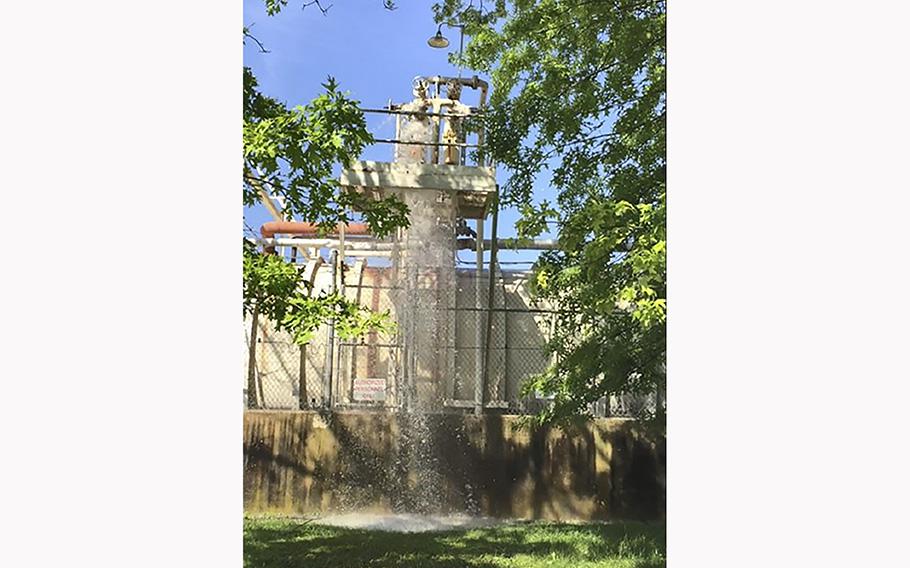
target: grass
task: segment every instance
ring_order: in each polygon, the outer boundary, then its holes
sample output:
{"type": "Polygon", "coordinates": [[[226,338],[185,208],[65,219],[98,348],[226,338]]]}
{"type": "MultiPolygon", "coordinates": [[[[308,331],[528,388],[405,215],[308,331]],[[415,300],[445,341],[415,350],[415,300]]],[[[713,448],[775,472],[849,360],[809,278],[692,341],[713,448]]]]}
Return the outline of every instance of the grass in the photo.
{"type": "Polygon", "coordinates": [[[250,568],[295,567],[318,568],[378,567],[509,568],[656,568],[665,566],[665,525],[655,523],[568,524],[533,522],[490,528],[419,533],[396,533],[321,526],[293,519],[247,517],[244,521],[244,566],[250,568]]]}

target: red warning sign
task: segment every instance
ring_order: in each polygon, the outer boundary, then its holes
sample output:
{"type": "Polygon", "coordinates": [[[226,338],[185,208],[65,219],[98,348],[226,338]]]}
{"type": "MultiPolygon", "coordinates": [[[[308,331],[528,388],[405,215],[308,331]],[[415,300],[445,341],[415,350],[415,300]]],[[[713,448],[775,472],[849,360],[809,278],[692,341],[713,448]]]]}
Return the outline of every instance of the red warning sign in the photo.
{"type": "Polygon", "coordinates": [[[386,379],[364,378],[366,379],[354,379],[353,384],[353,399],[356,401],[384,401],[386,397],[386,379]]]}

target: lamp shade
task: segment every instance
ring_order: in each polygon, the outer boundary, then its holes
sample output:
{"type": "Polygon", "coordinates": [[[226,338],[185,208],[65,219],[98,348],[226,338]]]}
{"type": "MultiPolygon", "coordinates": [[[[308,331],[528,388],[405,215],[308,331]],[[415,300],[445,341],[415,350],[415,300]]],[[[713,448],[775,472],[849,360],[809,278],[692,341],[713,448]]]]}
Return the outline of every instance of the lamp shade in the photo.
{"type": "Polygon", "coordinates": [[[427,41],[428,45],[434,48],[444,48],[449,46],[449,40],[442,35],[441,30],[437,30],[437,33],[427,41]]]}

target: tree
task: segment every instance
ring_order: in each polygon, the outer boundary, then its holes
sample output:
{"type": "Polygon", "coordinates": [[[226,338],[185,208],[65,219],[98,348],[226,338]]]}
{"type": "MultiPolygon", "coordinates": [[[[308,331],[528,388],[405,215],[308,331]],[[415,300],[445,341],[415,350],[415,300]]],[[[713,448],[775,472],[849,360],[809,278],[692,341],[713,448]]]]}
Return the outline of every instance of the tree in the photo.
{"type": "MultiPolygon", "coordinates": [[[[375,235],[381,237],[408,224],[407,206],[394,196],[378,199],[352,192],[344,192],[332,174],[334,166],[347,164],[358,157],[365,146],[373,141],[357,103],[341,90],[330,76],[324,85],[325,91],[307,104],[290,107],[261,93],[253,70],[245,66],[243,73],[243,203],[248,206],[256,205],[265,193],[283,197],[285,216],[317,224],[323,231],[349,221],[356,209],[375,235]]],[[[290,331],[298,344],[305,344],[321,324],[333,318],[340,337],[350,338],[372,330],[387,331],[391,326],[386,313],[374,313],[336,294],[313,295],[302,289],[298,269],[276,256],[260,254],[244,240],[244,311],[253,319],[248,374],[250,407],[258,406],[255,379],[255,351],[259,317],[268,317],[278,328],[290,331]]],[[[265,0],[267,14],[274,15],[287,5],[287,0],[265,0]]],[[[243,37],[255,42],[264,52],[265,46],[244,27],[243,37]]],[[[318,1],[302,2],[302,7],[314,5],[324,13],[329,10],[318,1]]],[[[387,0],[382,3],[386,9],[395,9],[394,4],[387,0]]]]}
{"type": "Polygon", "coordinates": [[[387,333],[395,332],[387,312],[374,312],[335,293],[322,293],[314,297],[308,283],[301,278],[300,270],[277,255],[260,253],[252,243],[244,239],[243,256],[243,299],[244,315],[251,318],[252,331],[250,336],[249,361],[247,372],[248,406],[253,409],[262,405],[258,393],[262,385],[257,385],[256,372],[256,350],[258,329],[260,317],[268,318],[278,330],[288,331],[300,346],[309,342],[320,325],[330,319],[336,320],[335,329],[342,339],[351,339],[372,331],[387,333]]]}
{"type": "Polygon", "coordinates": [[[244,315],[251,317],[251,330],[248,361],[247,378],[248,406],[252,408],[258,408],[262,402],[259,398],[256,376],[256,351],[259,320],[262,315],[275,322],[283,322],[289,306],[289,300],[297,294],[300,278],[297,268],[285,262],[278,256],[258,253],[249,241],[244,240],[243,271],[243,299],[244,315]]]}
{"type": "MultiPolygon", "coordinates": [[[[331,230],[336,224],[349,222],[353,211],[359,211],[375,235],[381,237],[390,234],[395,228],[408,226],[407,206],[395,196],[376,199],[354,192],[343,192],[331,173],[336,164],[344,165],[354,160],[373,139],[357,102],[341,91],[333,78],[329,77],[324,85],[326,91],[307,104],[289,108],[284,104],[261,93],[253,69],[243,66],[243,145],[244,149],[243,190],[243,205],[252,206],[259,202],[263,193],[280,196],[285,204],[284,215],[320,225],[325,230],[331,230]]],[[[288,4],[288,0],[264,0],[268,16],[277,16],[288,4]]],[[[319,0],[300,0],[301,9],[315,5],[324,15],[331,9],[319,0]]],[[[243,38],[252,40],[265,53],[265,46],[244,27],[243,38]]],[[[389,11],[397,8],[392,0],[382,0],[383,7],[389,11]]]]}
{"type": "MultiPolygon", "coordinates": [[[[283,103],[260,92],[258,82],[251,68],[245,66],[243,70],[243,203],[249,207],[258,203],[264,193],[280,196],[284,203],[285,216],[317,224],[325,230],[331,230],[336,224],[350,222],[353,211],[358,211],[375,235],[381,237],[390,234],[395,228],[408,226],[407,206],[393,195],[378,199],[354,192],[344,192],[332,174],[336,164],[345,165],[358,157],[366,145],[374,142],[357,102],[341,91],[333,78],[329,77],[324,85],[325,92],[306,104],[289,108],[283,103]]],[[[265,0],[266,12],[273,17],[288,5],[287,0],[265,0]]],[[[324,13],[329,10],[318,1],[302,1],[302,8],[314,5],[324,13]]],[[[265,46],[244,27],[243,37],[255,42],[264,52],[265,46]]],[[[393,1],[383,0],[383,6],[390,10],[396,9],[393,1]]]]}
{"type": "Polygon", "coordinates": [[[491,76],[492,92],[489,110],[484,117],[486,151],[509,172],[509,179],[502,189],[501,204],[517,207],[522,215],[516,226],[520,237],[535,237],[546,229],[548,220],[555,223],[560,249],[543,254],[534,267],[533,294],[556,303],[560,311],[549,349],[556,354],[556,363],[545,373],[528,382],[524,388],[553,395],[554,403],[537,418],[541,421],[561,421],[586,412],[590,404],[603,396],[623,392],[651,392],[665,388],[666,255],[665,66],[665,0],[496,0],[488,10],[457,0],[447,0],[433,7],[438,22],[459,18],[471,40],[465,48],[463,64],[491,76]],[[531,182],[548,171],[556,202],[534,199],[531,182]]]}
{"type": "Polygon", "coordinates": [[[396,228],[407,224],[407,207],[393,195],[379,200],[359,193],[341,191],[339,183],[332,175],[334,164],[347,164],[358,157],[365,146],[373,141],[357,103],[338,90],[338,84],[330,76],[324,86],[326,91],[307,104],[289,109],[274,99],[261,95],[251,68],[244,67],[244,121],[243,134],[244,156],[244,204],[250,206],[260,201],[262,189],[284,198],[286,215],[321,225],[327,229],[334,228],[336,224],[350,222],[352,210],[359,210],[375,235],[383,237],[396,228]]]}
{"type": "MultiPolygon", "coordinates": [[[[274,15],[280,12],[288,4],[288,0],[265,0],[266,12],[270,15],[274,15]]],[[[301,8],[304,9],[310,6],[316,6],[325,16],[332,5],[324,6],[320,0],[303,0],[301,3],[301,8]]],[[[395,10],[397,7],[393,0],[382,0],[383,7],[388,10],[395,10]]]]}

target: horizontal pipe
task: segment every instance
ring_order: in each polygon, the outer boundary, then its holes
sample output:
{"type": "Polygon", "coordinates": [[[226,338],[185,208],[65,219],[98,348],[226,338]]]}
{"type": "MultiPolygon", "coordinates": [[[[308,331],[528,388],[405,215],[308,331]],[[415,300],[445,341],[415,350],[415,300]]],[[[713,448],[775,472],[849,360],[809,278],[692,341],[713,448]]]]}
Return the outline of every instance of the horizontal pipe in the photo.
{"type": "MultiPolygon", "coordinates": [[[[257,240],[258,243],[267,248],[272,248],[278,246],[338,249],[341,245],[340,239],[316,238],[264,238],[257,240]]],[[[361,240],[357,241],[346,239],[344,245],[346,253],[348,250],[357,251],[389,251],[393,250],[393,243],[380,243],[373,241],[365,241],[361,240]]]]}
{"type": "MultiPolygon", "coordinates": [[[[324,248],[337,251],[341,254],[340,247],[340,240],[334,239],[281,238],[272,238],[270,239],[260,239],[256,241],[267,251],[274,251],[275,247],[281,246],[311,248],[324,248]]],[[[348,257],[375,257],[386,258],[391,257],[393,251],[391,243],[378,243],[366,241],[357,241],[345,240],[343,256],[348,257]]]]}
{"type": "MultiPolygon", "coordinates": [[[[272,238],[277,234],[317,235],[320,227],[316,224],[305,222],[279,221],[272,221],[263,224],[260,229],[260,233],[264,239],[272,238]]],[[[328,234],[339,234],[343,231],[345,236],[352,235],[358,235],[360,236],[369,235],[369,228],[367,224],[361,223],[356,223],[344,224],[338,223],[333,231],[328,234]]],[[[270,254],[275,252],[274,246],[264,246],[264,251],[270,254]]]]}
{"type": "MultiPolygon", "coordinates": [[[[263,238],[271,238],[278,234],[311,235],[317,235],[319,229],[318,225],[312,223],[302,222],[278,221],[273,221],[262,224],[260,231],[263,238]]],[[[331,231],[327,234],[339,234],[343,230],[346,236],[353,235],[369,235],[370,233],[368,224],[363,223],[352,223],[348,224],[339,224],[331,231]]]]}
{"type": "MultiPolygon", "coordinates": [[[[394,115],[419,116],[438,116],[456,118],[463,118],[465,115],[454,115],[438,113],[430,111],[405,111],[394,108],[388,109],[369,109],[365,108],[360,110],[367,113],[389,114],[394,115]]],[[[481,114],[481,111],[476,107],[469,107],[471,111],[471,116],[481,114]]]]}
{"type": "MultiPolygon", "coordinates": [[[[528,239],[506,238],[504,239],[497,239],[497,247],[501,250],[553,250],[559,248],[556,239],[528,239]]],[[[473,249],[477,246],[475,239],[456,239],[456,249],[473,249]]],[[[490,250],[492,247],[492,240],[484,238],[483,245],[484,250],[490,250]]]]}
{"type": "MultiPolygon", "coordinates": [[[[346,250],[343,255],[338,251],[340,256],[343,256],[347,258],[391,258],[393,251],[386,251],[378,250],[380,251],[368,250],[354,251],[346,250]]],[[[303,266],[306,264],[299,262],[292,262],[291,264],[299,266],[303,266]]],[[[339,249],[330,249],[333,251],[337,251],[339,249]]]]}
{"type": "Polygon", "coordinates": [[[346,247],[342,256],[347,257],[368,257],[391,258],[393,251],[387,250],[350,250],[346,247]]]}
{"type": "Polygon", "coordinates": [[[461,85],[476,89],[480,89],[487,90],[489,84],[475,75],[471,78],[436,76],[431,76],[421,77],[419,78],[431,83],[457,83],[461,85]]]}
{"type": "MultiPolygon", "coordinates": [[[[337,249],[341,244],[340,239],[321,238],[262,238],[255,242],[267,248],[278,246],[337,249]]],[[[506,238],[497,240],[497,247],[501,250],[553,250],[558,248],[557,240],[553,239],[525,239],[506,238]]],[[[373,240],[346,240],[344,244],[345,250],[349,249],[357,251],[392,251],[395,244],[386,242],[377,242],[373,240]]],[[[463,250],[476,248],[476,240],[469,238],[456,239],[456,249],[463,250]]],[[[483,246],[485,250],[490,250],[493,242],[489,239],[483,239],[483,246]]]]}
{"type": "MultiPolygon", "coordinates": [[[[340,239],[316,238],[269,238],[256,241],[266,247],[283,246],[298,246],[320,248],[340,248],[340,239]]],[[[550,250],[557,249],[558,245],[556,239],[521,239],[506,238],[497,240],[497,247],[501,250],[550,250]]],[[[371,240],[349,240],[345,239],[345,249],[360,250],[381,250],[386,251],[393,250],[394,244],[386,242],[378,242],[371,240]]],[[[456,240],[456,248],[460,250],[467,249],[474,249],[477,245],[475,239],[463,238],[456,240]]],[[[493,242],[489,239],[483,239],[484,250],[490,250],[493,242]]]]}
{"type": "Polygon", "coordinates": [[[412,141],[392,139],[388,139],[374,138],[373,142],[382,143],[390,143],[406,145],[438,146],[455,147],[470,147],[475,148],[480,146],[475,144],[459,143],[428,142],[418,141],[412,141]]]}

